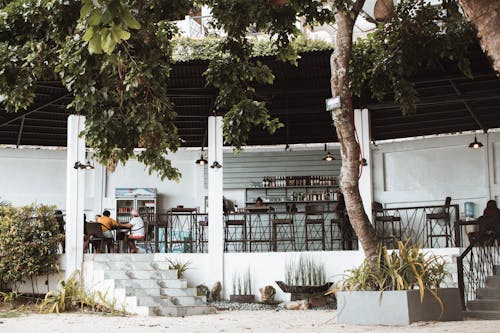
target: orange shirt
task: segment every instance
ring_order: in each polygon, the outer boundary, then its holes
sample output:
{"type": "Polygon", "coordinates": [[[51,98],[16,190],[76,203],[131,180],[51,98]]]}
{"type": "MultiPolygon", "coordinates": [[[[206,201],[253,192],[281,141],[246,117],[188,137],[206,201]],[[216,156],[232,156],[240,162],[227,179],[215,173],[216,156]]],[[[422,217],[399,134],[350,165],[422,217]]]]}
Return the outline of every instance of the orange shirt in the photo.
{"type": "Polygon", "coordinates": [[[102,231],[112,230],[111,229],[112,226],[117,226],[119,225],[115,220],[111,218],[106,216],[101,216],[97,221],[97,222],[102,224],[102,231]]]}

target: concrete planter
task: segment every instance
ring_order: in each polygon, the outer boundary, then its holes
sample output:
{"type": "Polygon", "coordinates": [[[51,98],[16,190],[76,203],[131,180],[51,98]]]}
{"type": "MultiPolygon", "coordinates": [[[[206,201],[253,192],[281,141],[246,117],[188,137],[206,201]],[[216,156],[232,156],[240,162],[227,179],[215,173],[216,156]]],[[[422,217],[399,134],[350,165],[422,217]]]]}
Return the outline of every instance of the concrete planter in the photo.
{"type": "Polygon", "coordinates": [[[337,322],[345,324],[371,324],[394,325],[408,325],[417,321],[452,321],[463,320],[461,305],[460,294],[458,288],[440,288],[438,294],[444,305],[444,312],[440,318],[441,309],[439,304],[435,297],[427,291],[421,304],[419,290],[397,291],[355,291],[351,292],[347,291],[337,292],[337,322]]]}

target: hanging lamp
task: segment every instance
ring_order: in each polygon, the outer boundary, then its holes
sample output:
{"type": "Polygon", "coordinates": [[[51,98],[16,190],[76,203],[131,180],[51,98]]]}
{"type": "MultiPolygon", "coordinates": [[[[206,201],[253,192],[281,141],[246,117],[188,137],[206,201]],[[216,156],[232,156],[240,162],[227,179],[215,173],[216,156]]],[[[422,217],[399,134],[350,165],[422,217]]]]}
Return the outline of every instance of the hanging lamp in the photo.
{"type": "Polygon", "coordinates": [[[324,151],[328,153],[323,157],[324,162],[325,161],[331,161],[335,160],[335,157],[328,151],[327,150],[327,144],[325,144],[324,147],[324,151]]]}
{"type": "Polygon", "coordinates": [[[477,141],[477,137],[475,134],[474,141],[469,144],[469,148],[476,149],[478,149],[484,146],[483,145],[481,142],[477,141]]]}

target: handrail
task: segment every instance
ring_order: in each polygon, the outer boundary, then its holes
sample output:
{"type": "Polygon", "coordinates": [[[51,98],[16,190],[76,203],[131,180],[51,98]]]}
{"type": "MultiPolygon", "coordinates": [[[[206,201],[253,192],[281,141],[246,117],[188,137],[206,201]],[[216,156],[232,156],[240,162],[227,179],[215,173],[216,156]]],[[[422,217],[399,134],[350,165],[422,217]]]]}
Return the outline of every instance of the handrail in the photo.
{"type": "MultiPolygon", "coordinates": [[[[461,254],[457,258],[457,264],[458,286],[461,297],[462,309],[465,310],[466,308],[466,295],[464,275],[464,263],[463,265],[464,258],[471,253],[474,248],[481,244],[485,244],[485,241],[490,240],[498,235],[496,233],[490,230],[480,230],[477,235],[478,235],[461,254]]],[[[478,281],[475,292],[480,285],[485,283],[485,281],[478,281]]],[[[491,266],[491,274],[493,271],[493,267],[496,263],[486,263],[491,266]]],[[[473,267],[471,271],[475,270],[479,267],[473,267]]]]}

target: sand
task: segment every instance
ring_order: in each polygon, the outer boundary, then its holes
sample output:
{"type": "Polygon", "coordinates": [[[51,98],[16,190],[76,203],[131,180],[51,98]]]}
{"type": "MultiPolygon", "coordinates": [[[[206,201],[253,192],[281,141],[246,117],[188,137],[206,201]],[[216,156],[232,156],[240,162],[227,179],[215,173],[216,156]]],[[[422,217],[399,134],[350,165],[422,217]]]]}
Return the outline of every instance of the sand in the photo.
{"type": "Polygon", "coordinates": [[[342,325],[336,323],[336,310],[320,310],[316,311],[220,311],[215,315],[194,316],[182,318],[158,317],[141,317],[137,316],[117,317],[89,314],[72,313],[68,314],[34,314],[13,318],[0,318],[0,333],[49,333],[65,332],[78,333],[101,332],[132,332],[136,333],[149,332],[197,332],[201,333],[220,332],[270,332],[274,333],[291,332],[318,332],[322,333],[351,332],[405,332],[496,333],[500,332],[500,321],[484,321],[468,320],[461,322],[425,322],[415,323],[409,326],[364,326],[342,325]]]}

